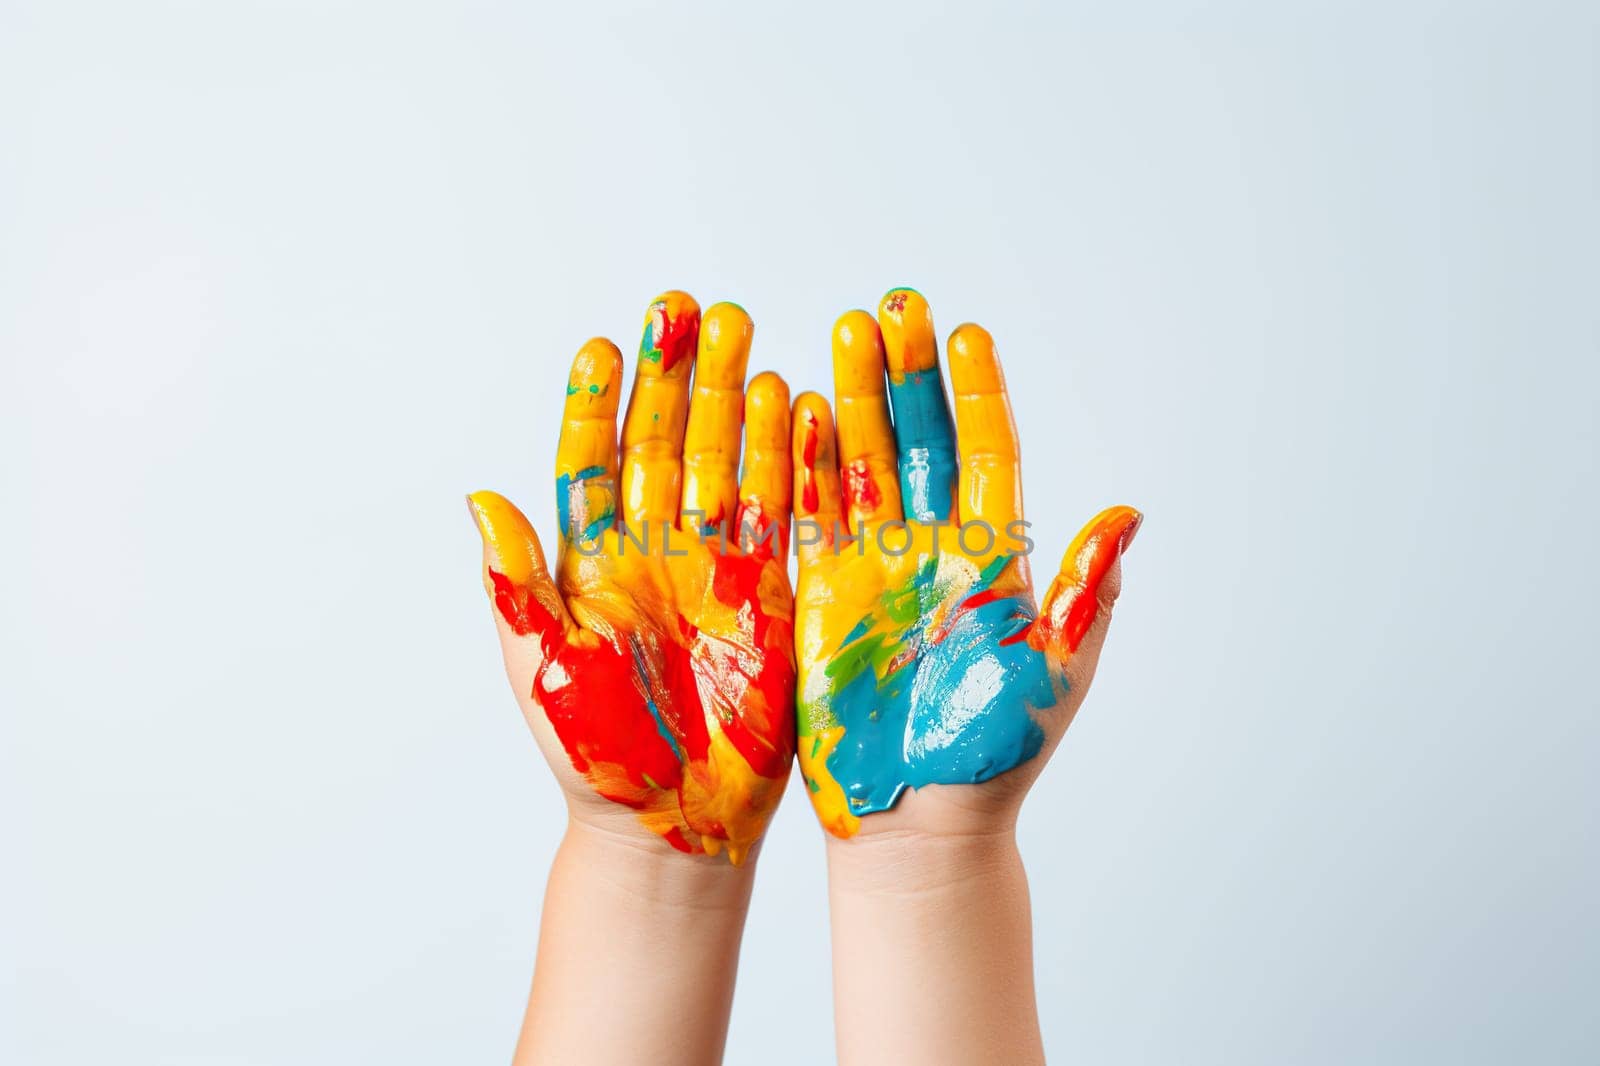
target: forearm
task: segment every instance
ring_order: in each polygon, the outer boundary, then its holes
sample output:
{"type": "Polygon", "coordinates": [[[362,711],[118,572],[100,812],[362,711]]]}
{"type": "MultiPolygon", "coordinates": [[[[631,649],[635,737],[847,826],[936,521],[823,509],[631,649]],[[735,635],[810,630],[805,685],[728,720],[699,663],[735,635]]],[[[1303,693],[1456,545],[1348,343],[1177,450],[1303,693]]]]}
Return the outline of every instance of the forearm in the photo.
{"type": "Polygon", "coordinates": [[[626,840],[571,822],[553,864],[546,892],[534,982],[514,1062],[544,1066],[602,1066],[648,1062],[653,1066],[702,1065],[720,1061],[726,1036],[741,937],[753,879],[753,862],[736,869],[724,861],[686,856],[626,840]]]}
{"type": "Polygon", "coordinates": [[[1031,914],[1026,877],[1012,831],[989,835],[927,838],[895,835],[828,841],[836,1032],[840,1064],[870,1066],[888,1062],[949,1063],[1002,1062],[1019,1066],[1043,1061],[1033,981],[1031,914]]]}

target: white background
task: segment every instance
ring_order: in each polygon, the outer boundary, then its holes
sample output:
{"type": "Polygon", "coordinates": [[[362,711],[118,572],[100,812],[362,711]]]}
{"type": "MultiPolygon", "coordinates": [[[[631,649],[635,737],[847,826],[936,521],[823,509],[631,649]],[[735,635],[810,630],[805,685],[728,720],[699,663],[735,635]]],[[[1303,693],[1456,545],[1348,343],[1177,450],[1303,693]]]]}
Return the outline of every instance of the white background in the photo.
{"type": "MultiPolygon", "coordinates": [[[[1597,567],[1597,15],[1582,4],[1155,4],[1136,18],[1094,4],[970,11],[687,5],[673,12],[543,12],[525,4],[4,2],[0,5],[0,433],[3,667],[0,671],[0,1060],[20,1064],[485,1064],[507,1060],[531,970],[541,890],[563,814],[502,677],[464,492],[497,487],[552,531],[551,464],[567,359],[595,332],[633,349],[644,305],[663,287],[742,302],[758,322],[753,365],[825,389],[832,318],[902,283],[928,294],[942,333],[967,318],[990,326],[1006,358],[1026,459],[1029,517],[1049,559],[1101,505],[1126,501],[1147,511],[1096,692],[1024,812],[1046,1041],[1055,1061],[1093,1063],[1594,1062],[1600,1055],[1595,678],[1597,567]]],[[[791,791],[762,859],[728,1048],[731,1063],[819,1063],[832,1056],[822,848],[802,791],[791,791]]]]}

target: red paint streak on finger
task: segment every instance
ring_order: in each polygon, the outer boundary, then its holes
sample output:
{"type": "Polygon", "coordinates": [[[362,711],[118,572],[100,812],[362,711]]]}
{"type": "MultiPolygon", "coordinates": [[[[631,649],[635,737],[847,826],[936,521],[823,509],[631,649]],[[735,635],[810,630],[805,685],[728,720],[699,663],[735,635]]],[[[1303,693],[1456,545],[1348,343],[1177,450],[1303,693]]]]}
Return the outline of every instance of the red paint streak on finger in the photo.
{"type": "Polygon", "coordinates": [[[818,446],[819,423],[816,416],[808,409],[804,414],[805,426],[802,453],[803,483],[801,497],[802,508],[807,515],[815,514],[819,507],[819,495],[815,469],[818,446]]]}
{"type": "Polygon", "coordinates": [[[505,620],[518,635],[548,634],[555,625],[555,618],[538,600],[527,586],[515,584],[505,575],[491,568],[488,571],[493,589],[493,599],[496,607],[505,620]]]}
{"type": "Polygon", "coordinates": [[[679,827],[673,826],[664,835],[664,839],[676,850],[686,853],[694,853],[696,849],[685,838],[679,827]]]}
{"type": "Polygon", "coordinates": [[[700,323],[698,310],[672,318],[664,305],[657,309],[654,342],[655,347],[661,352],[661,369],[663,374],[669,373],[678,363],[692,356],[696,349],[700,323]]]}
{"type": "Polygon", "coordinates": [[[1123,509],[1089,531],[1071,560],[1072,574],[1065,571],[1056,580],[1067,583],[1050,605],[1049,616],[1050,628],[1070,653],[1075,652],[1101,610],[1099,595],[1102,585],[1113,564],[1119,559],[1137,531],[1141,518],[1137,513],[1123,509]]]}
{"type": "Polygon", "coordinates": [[[882,493],[865,460],[858,459],[847,466],[844,472],[844,484],[843,489],[847,507],[853,514],[872,514],[884,503],[882,493]]]}
{"type": "Polygon", "coordinates": [[[760,500],[753,497],[740,503],[733,533],[737,536],[739,548],[753,558],[764,560],[775,557],[784,558],[787,552],[788,526],[786,516],[781,522],[768,516],[760,500]]]}

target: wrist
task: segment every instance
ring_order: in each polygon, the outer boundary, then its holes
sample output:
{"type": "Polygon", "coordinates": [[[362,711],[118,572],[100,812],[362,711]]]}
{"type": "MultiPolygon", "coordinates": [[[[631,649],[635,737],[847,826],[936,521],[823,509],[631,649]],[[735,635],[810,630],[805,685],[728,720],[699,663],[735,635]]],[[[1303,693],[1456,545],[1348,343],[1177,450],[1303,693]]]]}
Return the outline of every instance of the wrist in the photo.
{"type": "Polygon", "coordinates": [[[863,833],[848,839],[829,837],[826,846],[830,891],[835,894],[872,895],[889,894],[904,898],[931,897],[965,892],[972,884],[1021,873],[1021,861],[1013,822],[959,832],[931,832],[919,829],[895,829],[873,833],[863,833]]]}
{"type": "Polygon", "coordinates": [[[611,897],[635,912],[668,916],[689,912],[701,917],[719,913],[741,918],[748,908],[754,876],[755,855],[736,868],[723,857],[693,856],[664,848],[659,841],[570,818],[555,862],[592,886],[593,891],[611,897]]]}

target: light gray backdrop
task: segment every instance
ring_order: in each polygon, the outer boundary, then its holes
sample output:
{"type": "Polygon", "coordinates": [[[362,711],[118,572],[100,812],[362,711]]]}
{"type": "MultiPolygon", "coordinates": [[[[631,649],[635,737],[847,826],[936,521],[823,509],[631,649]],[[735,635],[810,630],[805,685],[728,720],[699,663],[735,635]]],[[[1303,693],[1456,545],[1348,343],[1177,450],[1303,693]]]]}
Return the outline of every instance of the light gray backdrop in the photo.
{"type": "MultiPolygon", "coordinates": [[[[1128,501],[1148,512],[1095,695],[1027,806],[1021,832],[1035,896],[1040,997],[1053,1058],[1082,1063],[1593,1062],[1597,1060],[1596,696],[1597,23],[1592,4],[1159,4],[1136,16],[1085,4],[945,11],[694,5],[672,13],[540,11],[523,4],[6,2],[0,4],[0,464],[4,477],[0,786],[0,1060],[21,1064],[423,1064],[504,1062],[528,984],[543,879],[562,823],[558,796],[505,688],[462,493],[495,486],[552,530],[550,470],[566,361],[595,332],[632,349],[644,304],[666,286],[743,303],[758,321],[754,364],[822,388],[832,318],[900,283],[928,294],[942,330],[978,319],[1000,339],[1023,437],[1030,516],[1049,556],[1101,505],[1128,501]]],[[[735,1063],[817,1063],[831,1056],[822,848],[802,792],[792,791],[773,828],[748,929],[728,1057],[735,1063]]]]}

